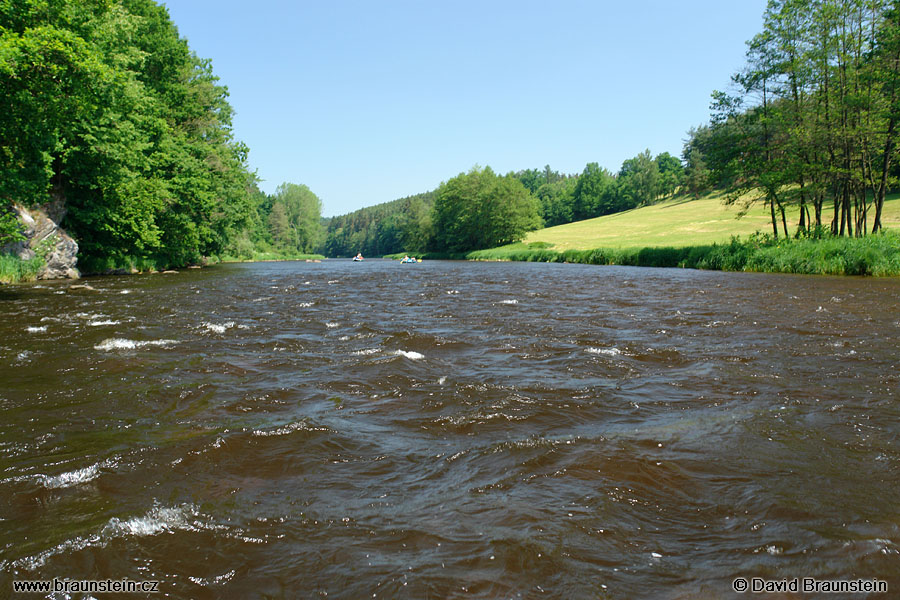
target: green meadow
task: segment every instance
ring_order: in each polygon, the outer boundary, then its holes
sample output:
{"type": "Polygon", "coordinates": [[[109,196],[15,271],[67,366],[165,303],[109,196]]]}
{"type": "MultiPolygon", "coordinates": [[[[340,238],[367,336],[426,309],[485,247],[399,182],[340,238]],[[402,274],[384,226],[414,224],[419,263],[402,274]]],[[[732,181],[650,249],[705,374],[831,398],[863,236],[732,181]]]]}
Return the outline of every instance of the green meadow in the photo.
{"type": "MultiPolygon", "coordinates": [[[[758,232],[772,234],[771,219],[767,209],[760,204],[753,205],[747,214],[738,218],[742,205],[725,205],[721,194],[713,194],[696,200],[680,197],[657,204],[615,214],[534,231],[528,234],[524,241],[526,245],[537,243],[550,244],[546,248],[559,251],[604,248],[684,247],[729,242],[733,236],[747,237],[758,232]]],[[[884,202],[883,223],[886,229],[900,229],[900,193],[884,202]]],[[[797,213],[787,213],[789,232],[795,234],[797,213]]],[[[823,209],[823,221],[830,223],[831,213],[823,209]]]]}
{"type": "MultiPolygon", "coordinates": [[[[828,236],[822,239],[771,239],[771,218],[762,206],[753,206],[738,218],[741,206],[724,204],[720,195],[711,195],[697,200],[677,198],[654,205],[615,214],[530,232],[523,242],[466,254],[465,258],[472,260],[499,260],[585,263],[589,264],[695,268],[717,270],[818,274],[896,276],[900,273],[900,194],[885,201],[883,216],[884,233],[858,238],[828,236]]],[[[789,230],[793,237],[796,219],[789,216],[789,230]]],[[[823,220],[827,222],[831,213],[823,213],[823,220]]]]}

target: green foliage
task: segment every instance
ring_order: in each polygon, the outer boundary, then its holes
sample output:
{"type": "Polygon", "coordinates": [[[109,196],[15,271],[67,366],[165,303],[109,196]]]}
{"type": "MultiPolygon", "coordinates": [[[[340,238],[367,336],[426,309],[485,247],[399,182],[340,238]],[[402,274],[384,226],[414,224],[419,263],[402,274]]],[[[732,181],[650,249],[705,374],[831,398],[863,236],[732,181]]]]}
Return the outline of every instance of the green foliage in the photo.
{"type": "Polygon", "coordinates": [[[657,188],[657,197],[663,197],[672,196],[682,184],[684,179],[684,168],[680,160],[667,152],[663,152],[655,157],[659,178],[657,188]]]}
{"type": "Polygon", "coordinates": [[[209,61],[198,59],[179,35],[165,8],[150,0],[19,0],[0,4],[0,202],[17,201],[29,206],[47,202],[52,195],[64,201],[69,212],[63,225],[79,243],[81,264],[129,266],[136,263],[162,267],[188,264],[219,253],[260,220],[253,200],[255,183],[246,166],[247,147],[231,138],[231,113],[226,89],[217,82],[209,61]]]}
{"type": "Polygon", "coordinates": [[[632,158],[624,161],[618,175],[619,192],[621,205],[628,208],[648,205],[656,201],[660,194],[660,174],[658,162],[653,159],[649,149],[632,158]]]}
{"type": "Polygon", "coordinates": [[[541,216],[546,227],[568,223],[574,221],[574,201],[577,178],[565,178],[541,185],[536,191],[536,195],[540,203],[541,216]]]}
{"type": "Polygon", "coordinates": [[[268,219],[273,241],[279,249],[302,253],[310,253],[318,245],[320,237],[322,201],[306,186],[290,183],[283,183],[276,189],[268,219]]]}
{"type": "Polygon", "coordinates": [[[538,202],[514,175],[498,176],[489,167],[483,169],[476,167],[467,173],[463,173],[442,184],[437,191],[434,207],[435,250],[449,252],[457,252],[506,244],[520,240],[528,232],[541,226],[538,202]]]}
{"type": "Polygon", "coordinates": [[[713,186],[710,174],[702,148],[709,135],[710,129],[705,126],[698,128],[692,128],[688,133],[688,138],[683,146],[682,159],[685,166],[683,174],[682,183],[684,193],[697,198],[710,192],[713,186]]]}
{"type": "Polygon", "coordinates": [[[573,207],[572,212],[574,220],[582,220],[619,211],[616,183],[612,175],[607,171],[599,167],[598,163],[593,162],[587,164],[577,182],[573,191],[573,207]]]}
{"type": "Polygon", "coordinates": [[[856,236],[881,229],[884,201],[896,174],[897,136],[900,125],[900,8],[896,2],[867,2],[862,0],[770,1],[763,16],[763,30],[748,43],[746,66],[733,78],[738,87],[735,94],[713,93],[713,118],[710,127],[692,131],[683,156],[689,164],[687,188],[694,194],[703,189],[705,174],[732,198],[763,204],[769,211],[773,236],[789,237],[787,212],[797,210],[800,229],[827,227],[834,234],[856,236]]]}
{"type": "Polygon", "coordinates": [[[11,207],[5,207],[0,204],[0,248],[7,245],[24,239],[24,235],[22,232],[22,227],[11,207]]]}
{"type": "Polygon", "coordinates": [[[421,194],[384,203],[325,220],[325,239],[318,250],[328,256],[347,257],[361,253],[365,256],[381,256],[394,253],[423,253],[430,247],[433,232],[432,209],[434,202],[434,192],[421,194]]]}

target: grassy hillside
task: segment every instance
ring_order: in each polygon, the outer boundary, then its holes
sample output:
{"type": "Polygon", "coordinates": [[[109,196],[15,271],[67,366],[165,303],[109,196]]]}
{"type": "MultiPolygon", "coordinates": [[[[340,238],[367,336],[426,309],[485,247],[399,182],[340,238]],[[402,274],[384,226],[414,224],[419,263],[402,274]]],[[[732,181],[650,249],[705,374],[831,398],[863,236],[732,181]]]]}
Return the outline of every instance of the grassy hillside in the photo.
{"type": "MultiPolygon", "coordinates": [[[[723,205],[721,197],[713,195],[696,200],[682,198],[622,213],[531,232],[523,243],[467,253],[464,258],[475,260],[503,260],[664,267],[681,267],[720,270],[818,274],[900,276],[900,195],[894,195],[884,204],[883,223],[887,231],[884,235],[817,239],[762,241],[749,237],[756,231],[771,233],[770,218],[760,205],[738,220],[738,208],[723,205]]],[[[789,216],[789,232],[796,220],[796,213],[789,216]]],[[[822,215],[827,222],[831,213],[822,215]]]]}
{"type": "MultiPolygon", "coordinates": [[[[559,251],[610,248],[682,247],[727,242],[735,235],[745,237],[757,231],[772,233],[770,217],[763,205],[756,205],[744,216],[737,220],[739,206],[725,206],[719,193],[695,200],[680,197],[658,204],[616,214],[530,232],[524,241],[524,246],[543,247],[559,251]]],[[[882,224],[889,229],[900,229],[900,194],[891,196],[885,203],[882,224]]],[[[793,210],[787,214],[789,230],[793,234],[797,219],[797,211],[793,210]]],[[[831,213],[825,209],[822,220],[830,223],[831,213]]],[[[521,243],[512,247],[522,248],[521,243]]]]}

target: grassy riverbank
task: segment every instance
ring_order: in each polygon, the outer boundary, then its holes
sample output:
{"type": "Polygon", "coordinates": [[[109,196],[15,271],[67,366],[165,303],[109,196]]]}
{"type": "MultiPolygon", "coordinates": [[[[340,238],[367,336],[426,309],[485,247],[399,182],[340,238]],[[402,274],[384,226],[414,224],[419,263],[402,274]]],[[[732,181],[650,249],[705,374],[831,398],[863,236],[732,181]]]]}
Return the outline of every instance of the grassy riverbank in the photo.
{"type": "Polygon", "coordinates": [[[717,270],[814,274],[895,276],[900,275],[900,235],[892,231],[860,238],[834,238],[772,241],[762,236],[752,236],[748,239],[733,238],[729,243],[674,247],[662,246],[639,248],[598,248],[587,250],[554,250],[539,241],[468,253],[465,258],[472,260],[497,260],[583,263],[587,264],[693,268],[717,270]]]}
{"type": "Polygon", "coordinates": [[[721,195],[713,194],[697,200],[678,198],[654,205],[620,213],[531,232],[522,243],[468,253],[464,258],[472,260],[498,260],[583,263],[590,264],[696,268],[716,270],[883,276],[900,275],[900,199],[895,195],[884,203],[883,222],[888,231],[883,234],[861,238],[781,239],[777,241],[756,232],[772,232],[769,217],[763,206],[753,206],[742,218],[736,218],[740,208],[723,204],[721,195]]]}
{"type": "Polygon", "coordinates": [[[313,260],[324,260],[326,257],[320,254],[296,254],[269,252],[255,252],[251,258],[227,256],[220,257],[220,262],[230,263],[239,262],[263,262],[286,261],[313,260]]]}
{"type": "Polygon", "coordinates": [[[0,284],[35,281],[38,273],[44,265],[43,259],[36,257],[30,260],[21,260],[17,256],[5,254],[0,254],[0,284]]]}

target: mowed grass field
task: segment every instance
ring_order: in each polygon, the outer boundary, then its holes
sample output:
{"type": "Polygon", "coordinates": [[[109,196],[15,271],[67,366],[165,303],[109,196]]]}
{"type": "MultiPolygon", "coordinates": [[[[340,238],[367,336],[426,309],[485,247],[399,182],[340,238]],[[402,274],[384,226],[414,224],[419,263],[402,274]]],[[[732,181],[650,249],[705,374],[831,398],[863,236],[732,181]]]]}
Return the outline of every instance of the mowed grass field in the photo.
{"type": "MultiPolygon", "coordinates": [[[[530,232],[524,240],[525,245],[540,242],[551,245],[549,249],[558,251],[603,248],[683,247],[728,242],[732,236],[746,237],[755,232],[772,233],[770,214],[761,203],[754,205],[747,214],[738,219],[740,205],[724,205],[722,195],[715,194],[699,199],[676,198],[654,205],[624,212],[530,232]]],[[[885,203],[882,221],[885,228],[900,230],[900,194],[890,196],[885,203]]],[[[799,217],[797,209],[792,207],[787,213],[788,230],[793,234],[799,217]]],[[[830,223],[832,208],[827,205],[823,212],[823,222],[830,223]]],[[[869,228],[874,213],[869,214],[869,228]]]]}

